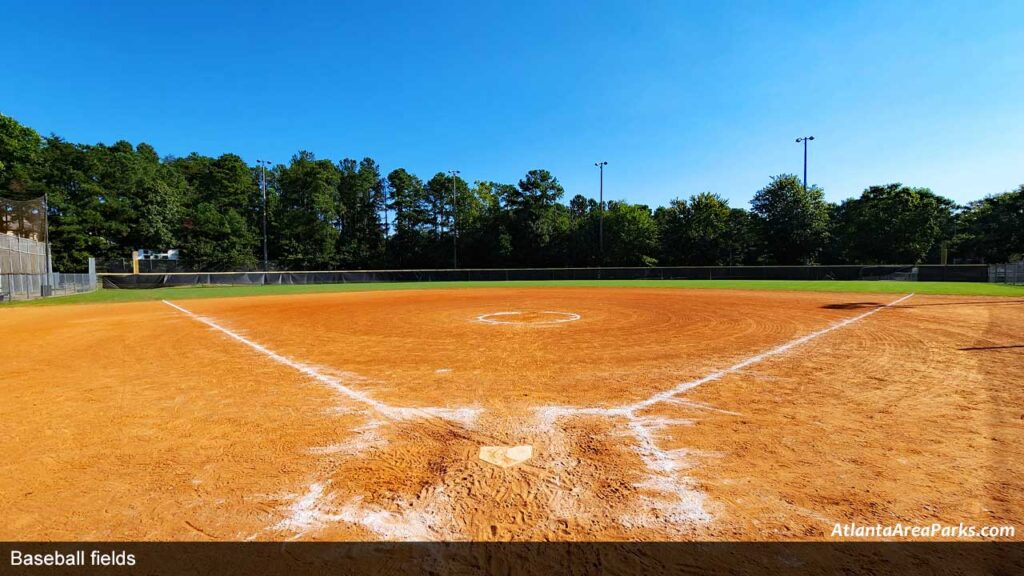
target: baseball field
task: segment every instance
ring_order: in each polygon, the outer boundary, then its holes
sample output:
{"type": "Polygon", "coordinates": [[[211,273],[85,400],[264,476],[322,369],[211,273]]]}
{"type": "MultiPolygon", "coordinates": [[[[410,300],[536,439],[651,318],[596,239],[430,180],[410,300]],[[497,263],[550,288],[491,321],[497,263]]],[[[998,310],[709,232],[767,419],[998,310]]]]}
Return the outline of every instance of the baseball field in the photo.
{"type": "Polygon", "coordinates": [[[0,310],[4,336],[0,357],[4,378],[0,540],[826,540],[836,524],[1013,525],[1024,512],[1024,291],[995,295],[921,294],[927,283],[857,284],[859,292],[739,287],[690,289],[633,285],[507,285],[428,290],[392,284],[389,290],[243,295],[192,290],[104,291],[62,305],[14,306],[0,310]]]}

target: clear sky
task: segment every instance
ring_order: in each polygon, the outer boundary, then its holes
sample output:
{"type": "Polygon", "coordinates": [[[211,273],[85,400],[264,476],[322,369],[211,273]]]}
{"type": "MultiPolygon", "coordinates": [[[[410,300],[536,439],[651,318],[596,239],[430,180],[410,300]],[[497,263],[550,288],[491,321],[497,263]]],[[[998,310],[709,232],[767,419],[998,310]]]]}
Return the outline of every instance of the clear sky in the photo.
{"type": "Polygon", "coordinates": [[[809,177],[834,201],[859,194],[865,186],[896,181],[926,187],[962,202],[1024,184],[1024,2],[701,2],[509,2],[468,1],[223,3],[214,1],[46,2],[0,0],[0,111],[40,131],[80,142],[146,141],[164,155],[238,153],[251,163],[261,157],[284,163],[301,148],[330,159],[371,156],[387,171],[402,166],[426,179],[439,170],[460,169],[465,178],[514,182],[532,167],[552,170],[571,194],[597,195],[597,160],[607,160],[605,197],[655,205],[703,191],[715,191],[742,208],[773,174],[802,171],[802,150],[794,138],[812,134],[809,177]]]}

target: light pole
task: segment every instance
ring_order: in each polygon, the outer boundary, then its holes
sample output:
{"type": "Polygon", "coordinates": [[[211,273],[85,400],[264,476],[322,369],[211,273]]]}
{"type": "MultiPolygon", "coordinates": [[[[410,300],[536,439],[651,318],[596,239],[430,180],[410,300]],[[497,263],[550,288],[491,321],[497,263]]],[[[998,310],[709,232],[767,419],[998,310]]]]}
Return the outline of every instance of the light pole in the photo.
{"type": "Polygon", "coordinates": [[[44,234],[45,260],[44,266],[46,275],[46,284],[42,289],[41,296],[51,296],[53,288],[53,277],[49,236],[48,217],[49,206],[48,193],[45,193],[43,198],[44,234]]]}
{"type": "Polygon", "coordinates": [[[808,137],[797,138],[795,142],[799,143],[803,142],[804,154],[803,186],[805,193],[807,189],[807,153],[808,141],[813,141],[815,136],[806,136],[808,137]]]}
{"type": "Polygon", "coordinates": [[[607,160],[594,163],[600,170],[599,199],[599,265],[604,265],[603,233],[604,208],[603,197],[603,168],[608,164],[607,160]]]}
{"type": "Polygon", "coordinates": [[[263,256],[263,270],[268,272],[268,250],[267,227],[267,203],[266,176],[265,169],[271,162],[267,160],[256,160],[261,168],[261,182],[262,202],[263,206],[262,213],[263,256]]]}
{"type": "Polygon", "coordinates": [[[456,177],[460,174],[460,170],[449,170],[448,173],[452,179],[452,228],[453,250],[453,269],[458,269],[457,250],[457,236],[458,232],[457,227],[457,202],[456,177]]]}

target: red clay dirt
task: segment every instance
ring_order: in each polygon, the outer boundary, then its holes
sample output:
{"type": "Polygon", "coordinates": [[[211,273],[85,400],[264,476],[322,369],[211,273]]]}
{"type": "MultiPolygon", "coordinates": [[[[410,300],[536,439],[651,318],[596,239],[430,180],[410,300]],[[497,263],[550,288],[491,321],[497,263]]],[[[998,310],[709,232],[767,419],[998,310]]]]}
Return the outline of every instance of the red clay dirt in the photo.
{"type": "Polygon", "coordinates": [[[0,488],[0,538],[8,540],[240,540],[244,539],[397,540],[771,540],[830,539],[834,523],[1017,525],[1024,488],[1024,299],[915,296],[887,308],[898,296],[884,295],[623,288],[495,288],[276,296],[149,303],[18,308],[1,311],[5,391],[0,488]],[[479,460],[480,446],[533,445],[533,458],[505,469],[479,460]],[[853,321],[785,349],[777,347],[847,320],[853,321]]]}

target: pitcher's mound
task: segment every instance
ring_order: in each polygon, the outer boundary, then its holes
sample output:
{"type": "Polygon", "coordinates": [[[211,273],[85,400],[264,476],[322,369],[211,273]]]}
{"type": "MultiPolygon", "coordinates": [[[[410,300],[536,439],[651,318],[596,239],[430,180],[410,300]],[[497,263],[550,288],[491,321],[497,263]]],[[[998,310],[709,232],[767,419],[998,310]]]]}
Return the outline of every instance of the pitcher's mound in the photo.
{"type": "Polygon", "coordinates": [[[479,458],[484,461],[494,465],[506,468],[524,462],[533,456],[533,447],[530,445],[522,445],[518,446],[480,446],[479,458]]]}

